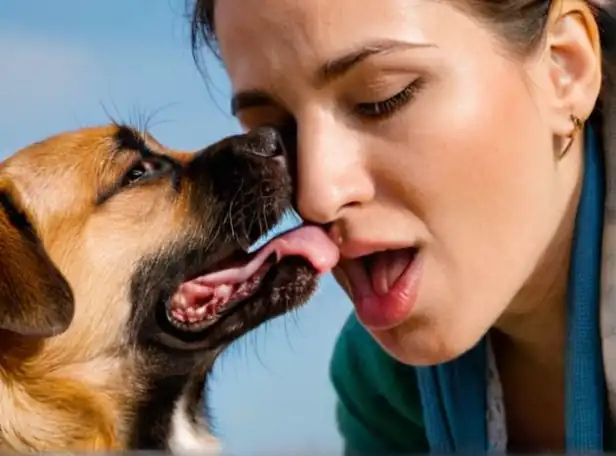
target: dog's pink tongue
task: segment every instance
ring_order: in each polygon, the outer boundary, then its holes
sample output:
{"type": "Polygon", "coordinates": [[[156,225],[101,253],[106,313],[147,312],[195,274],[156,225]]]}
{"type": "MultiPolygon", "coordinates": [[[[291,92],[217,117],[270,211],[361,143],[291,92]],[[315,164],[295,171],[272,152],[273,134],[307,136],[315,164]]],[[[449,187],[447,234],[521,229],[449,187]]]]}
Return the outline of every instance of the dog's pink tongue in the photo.
{"type": "Polygon", "coordinates": [[[199,283],[205,285],[236,284],[247,280],[256,273],[269,257],[275,254],[278,261],[289,256],[300,256],[309,262],[319,274],[329,272],[337,263],[339,259],[339,249],[322,229],[316,226],[305,225],[283,234],[271,240],[257,252],[248,262],[207,274],[195,280],[199,283]]]}
{"type": "Polygon", "coordinates": [[[263,277],[269,268],[266,261],[274,254],[279,262],[285,257],[294,256],[302,257],[310,263],[319,274],[329,272],[337,263],[339,259],[339,249],[321,228],[310,225],[305,225],[274,238],[254,254],[248,260],[196,278],[181,285],[172,300],[171,311],[179,321],[198,321],[209,316],[213,316],[217,310],[245,298],[256,291],[263,277]]]}

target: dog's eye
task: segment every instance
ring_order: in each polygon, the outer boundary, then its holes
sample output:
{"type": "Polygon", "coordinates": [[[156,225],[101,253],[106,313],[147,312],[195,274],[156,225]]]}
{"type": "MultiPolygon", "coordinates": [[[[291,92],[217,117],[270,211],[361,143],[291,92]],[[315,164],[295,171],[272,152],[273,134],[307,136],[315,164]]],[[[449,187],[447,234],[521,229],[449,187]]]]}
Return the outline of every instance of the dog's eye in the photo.
{"type": "Polygon", "coordinates": [[[152,177],[156,177],[169,170],[171,166],[168,161],[158,157],[150,157],[141,160],[128,170],[128,171],[124,176],[122,183],[123,186],[128,186],[152,177]]]}

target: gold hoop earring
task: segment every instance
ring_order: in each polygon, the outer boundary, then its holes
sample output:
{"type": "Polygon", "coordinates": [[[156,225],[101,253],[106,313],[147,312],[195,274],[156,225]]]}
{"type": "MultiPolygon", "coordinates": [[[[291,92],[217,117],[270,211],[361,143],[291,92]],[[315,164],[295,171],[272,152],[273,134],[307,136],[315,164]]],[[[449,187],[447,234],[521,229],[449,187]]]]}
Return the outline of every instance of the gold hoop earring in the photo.
{"type": "Polygon", "coordinates": [[[570,114],[570,119],[573,125],[572,130],[568,136],[569,140],[565,147],[563,149],[558,155],[557,158],[560,159],[565,156],[570,149],[573,143],[578,132],[582,129],[583,123],[580,118],[573,114],[570,114]]]}

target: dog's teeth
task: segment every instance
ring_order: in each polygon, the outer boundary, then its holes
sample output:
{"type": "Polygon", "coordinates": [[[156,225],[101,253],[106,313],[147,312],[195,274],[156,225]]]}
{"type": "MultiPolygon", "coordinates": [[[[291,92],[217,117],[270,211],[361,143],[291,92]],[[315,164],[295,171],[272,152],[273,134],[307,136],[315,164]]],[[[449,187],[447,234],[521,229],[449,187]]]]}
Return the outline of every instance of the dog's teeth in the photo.
{"type": "Polygon", "coordinates": [[[185,320],[185,316],[184,312],[175,309],[171,311],[171,314],[173,318],[180,322],[184,322],[185,320]]]}
{"type": "Polygon", "coordinates": [[[169,310],[169,318],[175,321],[177,327],[190,331],[199,331],[209,326],[236,303],[252,295],[261,283],[262,275],[257,275],[240,284],[223,284],[212,287],[197,286],[193,289],[190,284],[183,284],[180,290],[174,297],[169,310]]]}
{"type": "Polygon", "coordinates": [[[195,308],[191,307],[186,307],[184,310],[185,313],[188,318],[191,319],[195,317],[196,312],[195,308]]]}
{"type": "Polygon", "coordinates": [[[228,284],[224,284],[219,286],[216,288],[215,296],[218,298],[224,299],[228,299],[231,295],[233,291],[233,286],[228,284]]]}
{"type": "Polygon", "coordinates": [[[178,293],[174,298],[174,299],[173,303],[174,307],[186,308],[187,306],[187,301],[185,296],[181,293],[178,293]]]}
{"type": "Polygon", "coordinates": [[[201,318],[205,317],[208,311],[208,306],[202,306],[195,309],[195,314],[201,318]]]}

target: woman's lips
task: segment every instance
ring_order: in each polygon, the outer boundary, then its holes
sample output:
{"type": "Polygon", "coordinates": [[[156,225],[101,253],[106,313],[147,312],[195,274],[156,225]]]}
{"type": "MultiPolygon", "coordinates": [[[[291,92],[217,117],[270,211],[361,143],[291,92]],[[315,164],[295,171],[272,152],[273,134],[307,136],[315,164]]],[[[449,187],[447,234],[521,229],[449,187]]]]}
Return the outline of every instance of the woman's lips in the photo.
{"type": "Polygon", "coordinates": [[[350,285],[351,293],[358,317],[367,328],[381,330],[394,327],[406,320],[415,304],[419,288],[422,269],[422,263],[418,250],[411,248],[387,251],[374,254],[371,259],[371,267],[366,267],[366,257],[342,262],[341,267],[350,285]]]}

